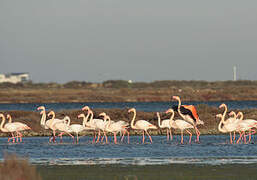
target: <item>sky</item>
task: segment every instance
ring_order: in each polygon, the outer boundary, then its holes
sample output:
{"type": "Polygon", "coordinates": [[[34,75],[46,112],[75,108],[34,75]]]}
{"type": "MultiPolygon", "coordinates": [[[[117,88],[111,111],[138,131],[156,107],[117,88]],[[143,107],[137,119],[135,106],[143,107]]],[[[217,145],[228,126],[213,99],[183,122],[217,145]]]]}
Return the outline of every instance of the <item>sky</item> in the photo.
{"type": "Polygon", "coordinates": [[[238,79],[257,80],[257,1],[225,0],[127,0],[0,0],[0,73],[21,72],[29,72],[33,82],[53,82],[64,83],[75,80],[77,81],[98,82],[109,80],[126,80],[150,82],[158,80],[201,80],[212,81],[233,79],[233,66],[237,66],[238,79]]]}

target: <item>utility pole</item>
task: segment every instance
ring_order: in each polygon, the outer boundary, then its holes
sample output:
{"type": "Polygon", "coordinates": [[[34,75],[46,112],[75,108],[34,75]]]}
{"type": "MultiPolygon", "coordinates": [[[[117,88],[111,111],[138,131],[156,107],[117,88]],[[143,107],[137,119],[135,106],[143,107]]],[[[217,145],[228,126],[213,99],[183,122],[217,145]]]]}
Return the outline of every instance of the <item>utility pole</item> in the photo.
{"type": "Polygon", "coordinates": [[[233,68],[233,80],[236,81],[237,81],[237,71],[236,73],[237,69],[235,65],[233,68]]]}

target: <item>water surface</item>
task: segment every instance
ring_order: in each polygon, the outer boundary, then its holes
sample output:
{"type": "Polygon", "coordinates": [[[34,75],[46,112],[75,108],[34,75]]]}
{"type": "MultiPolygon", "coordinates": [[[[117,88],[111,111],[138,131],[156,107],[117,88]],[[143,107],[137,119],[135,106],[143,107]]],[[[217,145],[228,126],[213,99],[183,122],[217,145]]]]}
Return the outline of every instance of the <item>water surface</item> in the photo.
{"type": "Polygon", "coordinates": [[[207,135],[201,137],[201,143],[197,143],[187,144],[188,137],[185,137],[185,144],[181,145],[180,143],[180,136],[175,136],[173,141],[166,143],[166,136],[153,136],[153,144],[148,143],[144,144],[141,144],[141,137],[135,136],[131,137],[131,144],[124,143],[114,144],[112,142],[109,144],[91,144],[91,137],[86,136],[80,138],[80,144],[73,144],[71,138],[67,137],[64,138],[64,143],[48,143],[48,137],[25,137],[23,143],[14,144],[6,142],[8,138],[0,138],[0,146],[1,152],[0,159],[3,159],[3,152],[15,153],[20,156],[27,157],[33,164],[44,165],[100,165],[109,164],[132,165],[159,165],[182,164],[207,164],[211,165],[232,164],[246,164],[257,163],[257,146],[254,138],[252,144],[229,144],[229,137],[221,135],[207,135]]]}

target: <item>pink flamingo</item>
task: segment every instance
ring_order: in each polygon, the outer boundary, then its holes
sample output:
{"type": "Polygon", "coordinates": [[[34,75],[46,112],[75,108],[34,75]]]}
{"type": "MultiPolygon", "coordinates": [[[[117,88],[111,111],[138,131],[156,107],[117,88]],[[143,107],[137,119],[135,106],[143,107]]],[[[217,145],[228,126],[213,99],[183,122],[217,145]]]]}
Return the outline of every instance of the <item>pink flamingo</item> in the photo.
{"type": "Polygon", "coordinates": [[[165,112],[167,113],[165,114],[172,113],[170,120],[171,120],[173,121],[170,121],[170,126],[175,129],[179,129],[181,132],[181,144],[183,144],[183,133],[185,129],[186,131],[190,136],[189,140],[189,144],[191,143],[192,133],[187,129],[194,129],[194,126],[193,125],[189,123],[184,120],[179,119],[175,120],[173,120],[174,117],[174,111],[173,109],[169,109],[165,112]]]}
{"type": "Polygon", "coordinates": [[[152,139],[150,135],[147,131],[149,129],[156,129],[158,128],[154,125],[145,120],[138,120],[134,125],[134,123],[136,116],[136,109],[134,108],[132,108],[128,110],[128,113],[133,112],[134,116],[133,114],[133,118],[131,122],[131,128],[134,129],[138,130],[142,130],[143,134],[142,132],[142,142],[143,144],[145,139],[144,135],[144,131],[147,134],[152,144],[152,139]]]}

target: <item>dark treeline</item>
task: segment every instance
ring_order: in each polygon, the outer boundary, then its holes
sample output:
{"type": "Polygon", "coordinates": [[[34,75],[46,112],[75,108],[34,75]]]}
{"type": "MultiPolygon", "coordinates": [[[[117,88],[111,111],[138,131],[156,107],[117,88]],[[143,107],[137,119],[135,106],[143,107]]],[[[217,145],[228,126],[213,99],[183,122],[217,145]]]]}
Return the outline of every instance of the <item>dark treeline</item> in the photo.
{"type": "Polygon", "coordinates": [[[62,84],[57,83],[53,82],[49,83],[35,83],[31,82],[23,83],[19,83],[15,84],[11,83],[0,83],[0,88],[15,88],[15,89],[19,88],[24,89],[31,89],[54,88],[70,88],[74,89],[81,88],[89,88],[87,89],[96,88],[134,88],[138,89],[145,88],[181,88],[188,87],[200,89],[204,89],[208,88],[213,89],[228,87],[251,87],[256,86],[257,88],[257,81],[244,80],[234,81],[197,81],[191,80],[193,81],[188,81],[182,80],[184,81],[172,80],[166,80],[150,82],[136,82],[130,83],[129,81],[121,80],[107,80],[109,81],[105,81],[102,83],[97,83],[81,81],[72,81],[62,84]]]}

